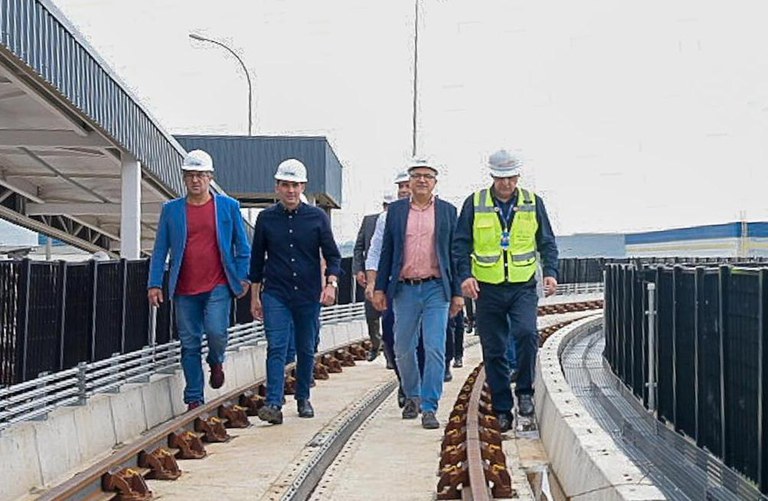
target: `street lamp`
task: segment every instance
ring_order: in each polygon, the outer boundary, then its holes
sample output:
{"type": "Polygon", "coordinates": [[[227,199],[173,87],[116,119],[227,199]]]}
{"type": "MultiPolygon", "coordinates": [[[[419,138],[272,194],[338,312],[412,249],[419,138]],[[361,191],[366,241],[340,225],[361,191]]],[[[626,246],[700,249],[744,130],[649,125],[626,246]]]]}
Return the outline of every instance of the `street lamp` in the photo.
{"type": "Polygon", "coordinates": [[[200,41],[211,43],[223,48],[233,55],[240,64],[246,76],[248,87],[248,136],[252,135],[252,125],[253,127],[252,118],[253,113],[252,110],[252,84],[249,72],[245,64],[235,51],[226,45],[219,41],[207,38],[195,33],[190,33],[189,38],[200,41]]]}
{"type": "Polygon", "coordinates": [[[414,5],[415,9],[414,32],[414,48],[413,87],[413,93],[412,126],[412,156],[416,157],[417,149],[417,117],[418,95],[418,36],[419,14],[419,0],[415,0],[414,5]]]}

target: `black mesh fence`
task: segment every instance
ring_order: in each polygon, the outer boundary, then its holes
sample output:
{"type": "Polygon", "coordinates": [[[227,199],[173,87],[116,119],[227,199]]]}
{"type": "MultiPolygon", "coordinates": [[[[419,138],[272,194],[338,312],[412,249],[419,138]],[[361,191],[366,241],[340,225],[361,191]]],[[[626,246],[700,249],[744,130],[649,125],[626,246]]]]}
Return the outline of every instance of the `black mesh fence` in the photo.
{"type": "Polygon", "coordinates": [[[123,277],[124,261],[95,261],[97,295],[95,299],[95,318],[94,351],[94,360],[102,360],[108,358],[114,354],[122,352],[123,338],[123,310],[124,288],[123,277]]]}
{"type": "Polygon", "coordinates": [[[8,261],[0,261],[0,386],[9,385],[19,382],[20,372],[16,370],[19,360],[16,354],[16,348],[19,318],[18,291],[20,279],[20,262],[8,261]]]}
{"type": "MultiPolygon", "coordinates": [[[[168,294],[168,277],[166,272],[163,289],[165,300],[155,312],[154,332],[151,325],[151,311],[147,298],[148,260],[89,261],[76,263],[23,260],[0,262],[0,387],[36,378],[39,374],[71,368],[82,362],[91,362],[107,358],[117,353],[127,353],[153,344],[163,344],[178,338],[173,303],[168,294]]],[[[233,302],[231,324],[249,323],[253,321],[250,311],[250,294],[233,302]]],[[[339,304],[350,303],[352,295],[351,257],[342,261],[343,274],[339,290],[339,304]]]]}
{"type": "Polygon", "coordinates": [[[81,263],[66,263],[66,280],[64,304],[63,356],[63,368],[73,367],[80,362],[89,361],[92,357],[92,333],[94,332],[93,315],[94,293],[96,289],[94,283],[95,261],[81,263]]]}
{"type": "Polygon", "coordinates": [[[647,285],[653,281],[656,291],[655,352],[656,410],[658,418],[723,460],[725,464],[754,482],[764,494],[768,494],[768,439],[766,435],[767,356],[765,348],[768,337],[768,268],[754,265],[741,266],[679,262],[668,265],[608,264],[605,273],[605,357],[612,369],[643,402],[648,406],[648,317],[644,314],[648,307],[647,285]]]}
{"type": "Polygon", "coordinates": [[[138,350],[151,344],[149,325],[150,308],[147,298],[147,292],[148,260],[139,260],[125,262],[125,275],[124,346],[122,351],[127,352],[138,350]]]}

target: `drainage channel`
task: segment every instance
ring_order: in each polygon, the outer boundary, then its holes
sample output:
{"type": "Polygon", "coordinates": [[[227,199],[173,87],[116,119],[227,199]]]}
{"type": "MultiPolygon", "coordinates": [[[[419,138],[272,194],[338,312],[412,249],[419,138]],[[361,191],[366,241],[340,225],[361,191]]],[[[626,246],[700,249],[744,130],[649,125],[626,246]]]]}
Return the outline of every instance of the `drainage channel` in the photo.
{"type": "Polygon", "coordinates": [[[397,379],[393,379],[369,391],[361,400],[345,410],[310,440],[294,462],[272,485],[262,499],[272,501],[295,501],[309,499],[328,468],[336,459],[339,453],[351,438],[366,421],[398,387],[397,379]]]}

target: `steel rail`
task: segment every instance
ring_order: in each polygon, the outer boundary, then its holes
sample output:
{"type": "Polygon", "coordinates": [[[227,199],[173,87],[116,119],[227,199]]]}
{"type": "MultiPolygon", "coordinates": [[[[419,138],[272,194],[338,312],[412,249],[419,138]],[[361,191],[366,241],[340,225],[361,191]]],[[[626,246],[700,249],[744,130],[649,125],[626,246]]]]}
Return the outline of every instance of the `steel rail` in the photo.
{"type": "MultiPolygon", "coordinates": [[[[241,396],[258,389],[266,380],[262,378],[254,382],[231,391],[215,399],[164,423],[149,431],[139,439],[128,444],[108,457],[78,473],[69,479],[45,491],[37,500],[42,501],[58,501],[68,499],[79,499],[85,493],[100,492],[103,476],[116,468],[131,467],[138,467],[139,455],[143,452],[150,452],[160,447],[167,447],[169,437],[173,434],[181,431],[194,430],[196,421],[210,415],[217,416],[220,407],[230,404],[238,404],[241,396]]],[[[344,347],[336,347],[327,351],[317,354],[316,360],[320,360],[324,355],[333,353],[359,343],[354,342],[344,347]]],[[[285,367],[287,374],[296,364],[291,364],[285,367]]]]}
{"type": "Polygon", "coordinates": [[[491,491],[485,476],[485,462],[482,456],[479,423],[478,419],[480,414],[479,408],[481,396],[485,382],[485,369],[481,367],[476,377],[470,397],[467,410],[466,439],[466,446],[468,467],[469,485],[470,489],[462,488],[462,501],[486,501],[492,499],[491,491]]]}

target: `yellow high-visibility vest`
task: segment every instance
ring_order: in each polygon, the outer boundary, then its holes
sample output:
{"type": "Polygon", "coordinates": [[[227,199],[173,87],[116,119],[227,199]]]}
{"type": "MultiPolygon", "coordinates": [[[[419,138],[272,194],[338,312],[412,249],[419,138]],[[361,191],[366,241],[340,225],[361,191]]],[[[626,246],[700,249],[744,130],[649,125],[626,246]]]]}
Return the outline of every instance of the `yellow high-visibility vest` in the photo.
{"type": "Polygon", "coordinates": [[[518,197],[510,232],[508,250],[504,250],[501,243],[503,229],[498,216],[498,210],[494,203],[489,189],[480,190],[474,194],[474,213],[473,236],[474,247],[472,255],[472,274],[478,281],[493,284],[499,284],[505,281],[505,265],[507,269],[506,281],[513,283],[527,282],[534,275],[537,266],[536,247],[536,234],[538,227],[536,216],[536,203],[534,193],[518,187],[518,197]]]}

